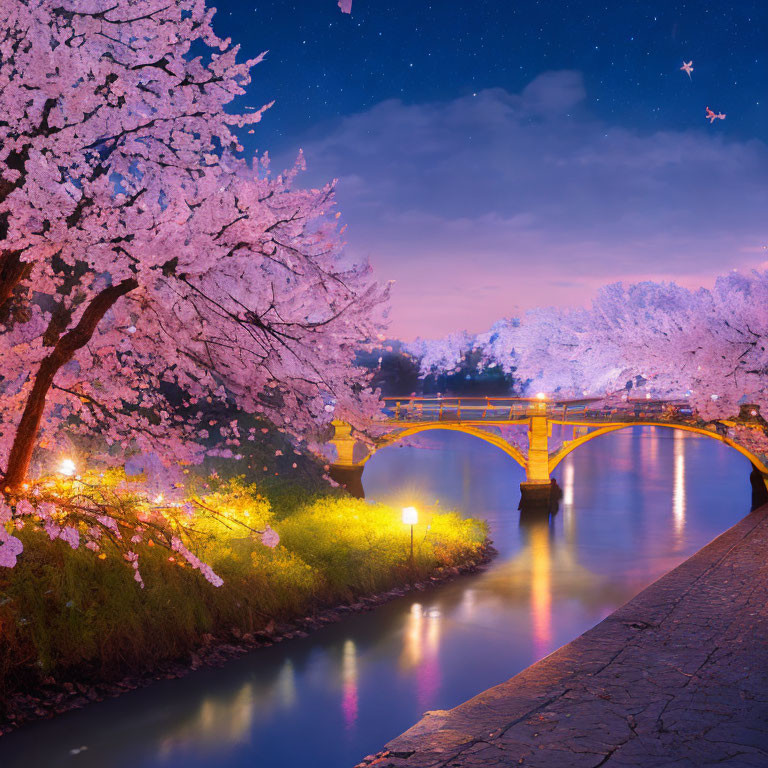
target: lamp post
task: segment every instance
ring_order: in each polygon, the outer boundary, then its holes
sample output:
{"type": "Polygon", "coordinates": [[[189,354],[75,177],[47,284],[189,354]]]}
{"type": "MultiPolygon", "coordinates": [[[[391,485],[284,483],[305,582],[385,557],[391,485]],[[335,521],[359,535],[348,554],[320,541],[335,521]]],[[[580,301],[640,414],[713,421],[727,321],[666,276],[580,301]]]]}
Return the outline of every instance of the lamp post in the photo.
{"type": "Polygon", "coordinates": [[[418,510],[414,507],[411,506],[402,508],[402,522],[406,525],[410,525],[410,558],[411,564],[413,567],[414,551],[413,543],[414,539],[414,525],[418,523],[418,510]]]}

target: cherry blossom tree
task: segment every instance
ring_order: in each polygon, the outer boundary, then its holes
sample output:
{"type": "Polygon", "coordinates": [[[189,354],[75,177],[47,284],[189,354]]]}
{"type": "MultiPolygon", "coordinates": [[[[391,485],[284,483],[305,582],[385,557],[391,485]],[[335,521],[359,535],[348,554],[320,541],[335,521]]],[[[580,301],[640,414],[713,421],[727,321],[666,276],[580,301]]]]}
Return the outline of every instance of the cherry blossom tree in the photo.
{"type": "Polygon", "coordinates": [[[431,373],[454,372],[461,366],[467,353],[475,347],[475,336],[465,331],[459,331],[437,339],[426,339],[418,338],[404,346],[405,351],[419,360],[421,375],[427,375],[431,373]]]}
{"type": "Polygon", "coordinates": [[[102,458],[118,461],[127,452],[157,450],[168,462],[200,459],[206,439],[205,411],[211,402],[223,402],[260,415],[292,434],[301,436],[336,417],[361,425],[379,409],[362,371],[353,365],[355,351],[379,333],[388,289],[373,282],[367,266],[346,260],[333,208],[333,185],[307,191],[296,186],[303,160],[286,173],[272,174],[266,157],[246,159],[236,133],[259,122],[264,108],[238,115],[226,110],[235,98],[244,94],[257,59],[239,62],[237,46],[216,36],[211,24],[213,12],[200,0],[6,0],[0,40],[0,352],[0,460],[6,493],[21,495],[35,450],[55,452],[64,432],[97,432],[108,449],[102,458]]]}
{"type": "MultiPolygon", "coordinates": [[[[655,399],[681,399],[690,402],[698,416],[706,420],[730,419],[739,414],[742,403],[753,403],[763,408],[768,406],[768,355],[765,350],[768,337],[768,318],[765,301],[768,296],[768,272],[741,273],[733,272],[717,279],[712,289],[689,290],[671,283],[643,283],[627,286],[610,286],[599,294],[592,308],[596,344],[602,339],[611,340],[621,372],[617,378],[643,377],[648,394],[655,399]]],[[[765,454],[768,443],[762,429],[736,427],[738,440],[765,454]]]]}
{"type": "Polygon", "coordinates": [[[736,413],[740,402],[765,403],[766,395],[768,319],[763,302],[768,292],[768,273],[755,272],[748,275],[733,273],[718,279],[712,289],[689,290],[673,283],[612,284],[600,290],[590,309],[545,309],[528,311],[520,320],[500,322],[491,333],[479,339],[487,358],[507,367],[515,366],[521,378],[530,382],[528,391],[541,390],[566,396],[608,392],[623,388],[627,381],[639,377],[646,381],[646,390],[655,398],[688,398],[703,415],[713,417],[736,413]]]}

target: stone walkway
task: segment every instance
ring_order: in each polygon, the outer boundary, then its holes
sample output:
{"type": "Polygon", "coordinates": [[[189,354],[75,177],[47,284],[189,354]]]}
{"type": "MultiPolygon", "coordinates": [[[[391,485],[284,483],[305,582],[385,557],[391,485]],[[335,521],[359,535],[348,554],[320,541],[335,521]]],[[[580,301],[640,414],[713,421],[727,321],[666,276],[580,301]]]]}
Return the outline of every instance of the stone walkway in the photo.
{"type": "Polygon", "coordinates": [[[768,505],[751,514],[585,634],[504,683],[482,693],[453,710],[431,712],[407,732],[390,742],[385,751],[359,764],[379,768],[496,768],[519,765],[538,768],[656,767],[699,768],[706,766],[768,767],[768,505]]]}

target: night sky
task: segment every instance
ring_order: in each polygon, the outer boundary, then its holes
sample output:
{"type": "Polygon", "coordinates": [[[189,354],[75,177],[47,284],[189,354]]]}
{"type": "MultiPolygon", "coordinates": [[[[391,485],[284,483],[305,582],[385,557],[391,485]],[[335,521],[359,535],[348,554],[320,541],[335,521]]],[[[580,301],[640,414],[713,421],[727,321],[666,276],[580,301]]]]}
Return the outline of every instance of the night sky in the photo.
{"type": "Polygon", "coordinates": [[[761,2],[577,2],[521,0],[353,1],[352,16],[341,14],[334,0],[279,2],[219,0],[216,30],[241,42],[245,56],[269,50],[242,105],[276,102],[248,142],[249,150],[269,150],[277,167],[288,165],[301,146],[308,157],[307,185],[339,177],[338,197],[351,254],[369,258],[379,278],[395,280],[391,334],[406,338],[485,328],[495,319],[540,303],[584,304],[605,281],[672,278],[694,287],[728,270],[758,267],[768,259],[768,90],[768,4],[761,2]],[[707,106],[727,116],[711,125],[703,118],[707,106]],[[680,70],[683,60],[694,60],[692,80],[680,70]]]}

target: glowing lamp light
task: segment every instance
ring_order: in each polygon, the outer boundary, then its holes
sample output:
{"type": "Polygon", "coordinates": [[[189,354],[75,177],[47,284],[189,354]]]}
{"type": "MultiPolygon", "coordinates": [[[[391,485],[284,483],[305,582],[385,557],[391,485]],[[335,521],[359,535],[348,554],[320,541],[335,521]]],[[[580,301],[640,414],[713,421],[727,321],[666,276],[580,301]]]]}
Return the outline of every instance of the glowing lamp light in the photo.
{"type": "Polygon", "coordinates": [[[418,522],[418,512],[416,508],[412,506],[402,508],[402,523],[410,526],[410,557],[411,565],[413,565],[414,555],[414,527],[418,522]]]}
{"type": "Polygon", "coordinates": [[[73,476],[76,471],[76,466],[73,460],[69,458],[64,458],[60,463],[58,470],[60,474],[67,476],[73,476]]]}

